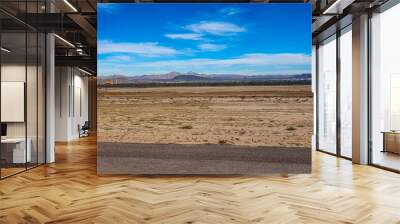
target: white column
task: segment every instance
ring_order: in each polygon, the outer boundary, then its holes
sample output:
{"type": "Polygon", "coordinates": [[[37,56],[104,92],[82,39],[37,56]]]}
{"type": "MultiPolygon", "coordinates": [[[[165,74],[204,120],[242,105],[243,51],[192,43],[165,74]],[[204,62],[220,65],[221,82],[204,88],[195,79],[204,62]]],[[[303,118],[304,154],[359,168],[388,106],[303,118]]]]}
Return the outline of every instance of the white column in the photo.
{"type": "Polygon", "coordinates": [[[55,161],[55,146],[54,142],[55,130],[55,43],[53,34],[47,34],[46,39],[46,46],[47,50],[46,55],[46,61],[47,65],[46,70],[46,116],[47,114],[46,121],[46,163],[51,163],[55,161]]]}
{"type": "Polygon", "coordinates": [[[368,164],[368,15],[365,14],[353,19],[352,30],[353,31],[352,38],[352,48],[353,52],[352,59],[352,71],[353,75],[352,84],[352,93],[353,97],[352,104],[352,158],[354,163],[361,164],[368,164]]]}

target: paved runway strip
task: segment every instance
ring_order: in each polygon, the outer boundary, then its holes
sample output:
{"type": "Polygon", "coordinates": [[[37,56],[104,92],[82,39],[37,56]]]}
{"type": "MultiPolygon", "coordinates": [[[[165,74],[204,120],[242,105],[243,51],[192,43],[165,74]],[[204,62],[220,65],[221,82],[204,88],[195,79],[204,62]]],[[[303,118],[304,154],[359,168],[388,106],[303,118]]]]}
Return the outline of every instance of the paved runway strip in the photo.
{"type": "Polygon", "coordinates": [[[175,174],[179,175],[202,174],[208,175],[213,174],[255,174],[280,173],[311,173],[311,149],[307,148],[263,147],[253,147],[222,144],[218,145],[213,144],[195,145],[169,144],[146,144],[124,143],[98,142],[97,147],[97,171],[99,175],[112,174],[129,174],[134,175],[151,174],[175,174]]]}

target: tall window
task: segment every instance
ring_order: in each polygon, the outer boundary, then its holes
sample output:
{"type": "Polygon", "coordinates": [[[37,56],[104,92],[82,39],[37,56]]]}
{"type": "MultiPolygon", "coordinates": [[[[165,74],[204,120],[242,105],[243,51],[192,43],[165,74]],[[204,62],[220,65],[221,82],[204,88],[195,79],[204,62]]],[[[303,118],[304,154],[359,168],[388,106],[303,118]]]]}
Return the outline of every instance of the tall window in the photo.
{"type": "Polygon", "coordinates": [[[332,37],[320,44],[318,50],[318,125],[318,148],[321,150],[336,154],[336,74],[336,36],[332,36],[332,37]]]}
{"type": "Polygon", "coordinates": [[[393,169],[400,170],[400,76],[400,65],[399,61],[400,43],[399,20],[400,22],[400,4],[399,4],[379,14],[374,15],[371,20],[372,45],[371,54],[372,59],[371,88],[371,117],[372,163],[378,165],[393,169]]]}
{"type": "Polygon", "coordinates": [[[340,123],[340,144],[341,142],[340,148],[341,156],[344,156],[350,158],[352,157],[352,33],[351,26],[349,26],[341,31],[340,42],[340,123]]]}

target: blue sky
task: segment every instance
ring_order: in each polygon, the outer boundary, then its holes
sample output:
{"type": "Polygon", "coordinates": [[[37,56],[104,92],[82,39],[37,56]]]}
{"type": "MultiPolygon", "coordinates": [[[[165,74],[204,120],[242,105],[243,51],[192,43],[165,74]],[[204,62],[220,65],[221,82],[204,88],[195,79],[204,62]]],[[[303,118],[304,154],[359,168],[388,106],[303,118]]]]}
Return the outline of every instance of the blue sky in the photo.
{"type": "Polygon", "coordinates": [[[245,74],[249,75],[266,74],[280,74],[311,73],[311,4],[148,4],[98,3],[98,72],[100,76],[117,74],[128,75],[142,75],[166,73],[171,71],[184,72],[193,72],[209,74],[245,74]]]}

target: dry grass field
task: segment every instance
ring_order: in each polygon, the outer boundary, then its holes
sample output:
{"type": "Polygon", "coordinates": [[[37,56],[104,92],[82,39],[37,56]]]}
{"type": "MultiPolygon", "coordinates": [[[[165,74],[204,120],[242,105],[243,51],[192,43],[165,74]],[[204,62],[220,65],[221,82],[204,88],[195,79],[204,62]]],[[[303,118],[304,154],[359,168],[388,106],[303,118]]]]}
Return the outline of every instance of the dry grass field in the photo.
{"type": "Polygon", "coordinates": [[[110,88],[102,87],[98,89],[98,141],[105,142],[146,143],[204,144],[228,144],[254,146],[269,146],[310,147],[313,121],[313,100],[310,86],[231,86],[229,87],[171,87],[149,88],[110,88]]]}

